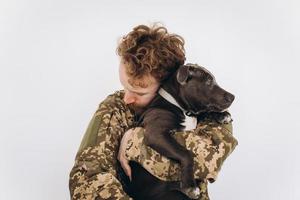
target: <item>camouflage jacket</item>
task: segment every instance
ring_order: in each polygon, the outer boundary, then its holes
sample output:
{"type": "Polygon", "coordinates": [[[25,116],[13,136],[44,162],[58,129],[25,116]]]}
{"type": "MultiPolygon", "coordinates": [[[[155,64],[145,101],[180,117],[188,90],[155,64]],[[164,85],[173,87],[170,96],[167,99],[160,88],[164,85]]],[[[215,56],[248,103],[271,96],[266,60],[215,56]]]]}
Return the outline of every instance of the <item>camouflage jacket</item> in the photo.
{"type": "MultiPolygon", "coordinates": [[[[117,157],[119,146],[122,136],[126,131],[134,126],[134,114],[123,101],[124,92],[122,89],[107,97],[100,105],[89,124],[78,151],[75,159],[75,163],[69,175],[69,186],[71,198],[73,200],[120,199],[124,200],[131,199],[124,191],[121,183],[118,177],[119,165],[117,161],[117,157]]],[[[205,119],[199,122],[195,130],[179,132],[174,133],[173,135],[177,141],[195,154],[194,161],[195,177],[204,180],[198,184],[202,194],[199,200],[208,200],[207,183],[215,181],[224,161],[230,154],[238,143],[236,139],[232,136],[232,124],[221,124],[209,119],[205,119]]],[[[144,128],[139,131],[128,143],[126,151],[126,156],[131,160],[138,162],[147,170],[159,179],[168,181],[177,180],[180,176],[180,169],[178,163],[174,162],[159,154],[149,147],[145,146],[143,139],[144,128]]]]}

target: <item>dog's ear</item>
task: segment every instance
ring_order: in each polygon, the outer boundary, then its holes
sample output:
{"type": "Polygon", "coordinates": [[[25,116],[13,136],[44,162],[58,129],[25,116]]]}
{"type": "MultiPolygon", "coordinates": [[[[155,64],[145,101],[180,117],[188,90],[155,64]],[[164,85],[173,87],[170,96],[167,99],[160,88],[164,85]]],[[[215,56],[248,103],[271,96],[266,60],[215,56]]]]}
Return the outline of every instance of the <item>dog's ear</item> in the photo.
{"type": "Polygon", "coordinates": [[[176,76],[177,80],[181,85],[185,85],[189,79],[191,75],[189,70],[190,66],[188,65],[183,65],[182,67],[181,65],[177,71],[177,75],[176,76]]]}

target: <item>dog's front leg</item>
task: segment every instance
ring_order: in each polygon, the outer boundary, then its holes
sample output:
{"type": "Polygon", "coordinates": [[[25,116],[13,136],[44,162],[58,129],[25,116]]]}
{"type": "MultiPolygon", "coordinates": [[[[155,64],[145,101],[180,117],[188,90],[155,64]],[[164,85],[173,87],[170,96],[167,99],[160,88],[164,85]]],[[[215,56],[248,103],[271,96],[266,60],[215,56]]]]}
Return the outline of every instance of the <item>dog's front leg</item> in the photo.
{"type": "Polygon", "coordinates": [[[155,150],[163,155],[180,163],[182,170],[181,176],[182,182],[182,187],[184,188],[191,187],[195,187],[196,185],[194,178],[193,163],[193,157],[192,153],[185,148],[179,144],[177,142],[170,134],[170,130],[177,129],[179,128],[178,120],[174,114],[168,111],[162,110],[153,110],[147,113],[144,118],[145,136],[144,140],[145,144],[149,146],[155,150]]]}

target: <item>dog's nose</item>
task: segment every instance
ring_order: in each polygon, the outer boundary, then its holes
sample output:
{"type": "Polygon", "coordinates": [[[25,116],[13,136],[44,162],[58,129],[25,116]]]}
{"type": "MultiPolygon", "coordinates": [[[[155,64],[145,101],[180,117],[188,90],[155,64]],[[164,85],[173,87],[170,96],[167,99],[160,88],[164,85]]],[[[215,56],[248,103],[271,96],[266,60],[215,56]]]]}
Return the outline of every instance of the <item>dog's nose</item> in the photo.
{"type": "Polygon", "coordinates": [[[235,96],[229,93],[226,93],[225,96],[225,100],[228,102],[233,102],[235,97],[235,96]]]}

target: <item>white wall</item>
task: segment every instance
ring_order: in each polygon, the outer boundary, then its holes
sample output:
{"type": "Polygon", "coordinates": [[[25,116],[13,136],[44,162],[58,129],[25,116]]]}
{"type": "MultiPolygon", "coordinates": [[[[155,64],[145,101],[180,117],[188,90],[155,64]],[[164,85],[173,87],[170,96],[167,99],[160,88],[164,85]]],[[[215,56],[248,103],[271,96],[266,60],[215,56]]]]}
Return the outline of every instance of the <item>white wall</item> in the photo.
{"type": "Polygon", "coordinates": [[[217,181],[208,187],[212,200],[245,200],[256,199],[293,200],[300,199],[299,183],[300,175],[299,147],[300,137],[298,117],[300,97],[297,87],[300,83],[298,76],[300,64],[299,58],[300,46],[300,2],[295,0],[258,0],[240,1],[236,0],[218,1],[210,0],[194,1],[164,0],[100,1],[56,0],[47,1],[33,0],[0,0],[0,122],[1,126],[0,143],[1,162],[0,167],[0,199],[34,199],[38,200],[69,199],[68,182],[69,172],[74,162],[74,157],[88,123],[100,102],[109,94],[121,88],[117,75],[118,59],[115,52],[118,37],[125,34],[138,24],[159,21],[163,22],[170,31],[181,35],[186,39],[187,61],[205,66],[214,73],[220,85],[237,95],[231,110],[234,120],[234,133],[240,144],[224,164],[217,181]]]}

